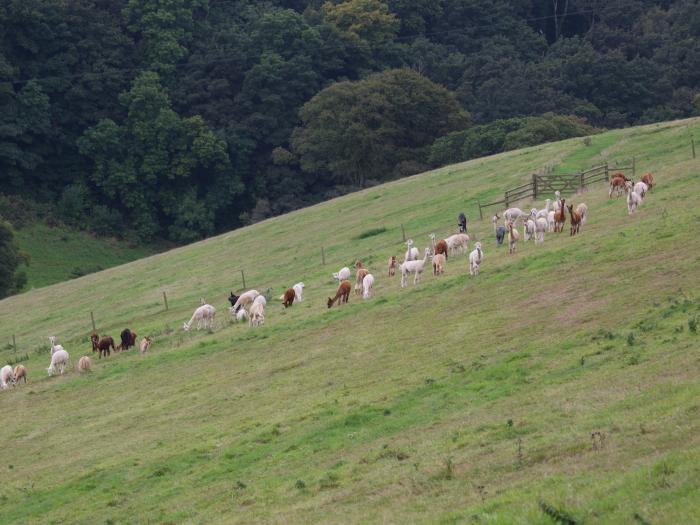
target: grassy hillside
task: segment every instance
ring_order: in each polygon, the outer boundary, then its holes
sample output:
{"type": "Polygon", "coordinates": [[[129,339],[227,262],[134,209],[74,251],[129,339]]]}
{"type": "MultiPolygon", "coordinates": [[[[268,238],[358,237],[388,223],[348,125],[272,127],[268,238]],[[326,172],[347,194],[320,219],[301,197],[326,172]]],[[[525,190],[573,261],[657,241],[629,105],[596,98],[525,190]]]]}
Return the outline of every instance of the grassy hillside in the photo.
{"type": "Polygon", "coordinates": [[[700,394],[697,319],[700,315],[700,240],[694,228],[700,215],[699,161],[690,159],[689,132],[699,136],[699,119],[610,132],[593,137],[589,148],[578,138],[452,166],[357,193],[195,244],[0,302],[0,324],[4,338],[16,333],[20,354],[28,352],[29,384],[0,394],[3,482],[0,491],[1,523],[556,523],[691,523],[700,511],[700,394]],[[475,203],[497,199],[503,189],[526,181],[529,171],[550,164],[580,168],[608,159],[626,163],[635,155],[639,171],[652,171],[658,183],[636,216],[629,217],[623,198],[608,200],[604,183],[573,199],[588,203],[591,217],[579,236],[547,234],[544,246],[522,245],[514,257],[495,245],[489,220],[478,222],[475,203]],[[402,253],[400,224],[422,249],[430,232],[449,234],[461,209],[469,214],[471,235],[484,241],[485,260],[479,278],[469,278],[466,257],[451,257],[444,277],[425,275],[421,284],[403,289],[384,274],[387,256],[402,253]],[[91,374],[47,378],[46,335],[56,335],[75,362],[89,350],[90,311],[94,311],[100,333],[117,334],[124,326],[155,337],[151,355],[121,355],[97,361],[91,374]],[[274,298],[300,279],[306,283],[305,301],[285,311],[276,299],[268,304],[266,324],[257,330],[228,322],[226,295],[240,287],[240,269],[244,269],[248,287],[271,288],[274,298]],[[329,274],[359,258],[369,265],[377,279],[375,298],[327,310],[324,299],[336,290],[329,274]],[[202,297],[219,308],[214,333],[179,331],[202,297]],[[168,292],[169,311],[162,306],[162,291],[168,292]],[[383,227],[387,231],[366,237],[369,230],[383,227]]]}
{"type": "Polygon", "coordinates": [[[26,289],[36,288],[60,282],[147,256],[155,252],[145,247],[132,247],[128,243],[111,239],[97,238],[86,233],[63,227],[50,227],[41,223],[35,223],[16,230],[17,239],[22,250],[31,255],[31,263],[26,269],[28,280],[26,289]]]}

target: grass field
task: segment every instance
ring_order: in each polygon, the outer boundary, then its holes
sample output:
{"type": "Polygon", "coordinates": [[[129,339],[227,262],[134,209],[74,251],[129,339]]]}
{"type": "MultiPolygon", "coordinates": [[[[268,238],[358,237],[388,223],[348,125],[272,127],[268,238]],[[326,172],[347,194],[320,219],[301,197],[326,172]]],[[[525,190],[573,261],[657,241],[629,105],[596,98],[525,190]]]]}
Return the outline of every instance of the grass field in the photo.
{"type": "Polygon", "coordinates": [[[125,242],[114,239],[97,238],[87,233],[77,231],[64,227],[50,227],[41,223],[35,223],[16,230],[16,236],[21,249],[31,255],[31,263],[26,269],[28,280],[26,290],[37,288],[60,282],[121,264],[150,255],[155,251],[144,247],[134,247],[125,242]]]}
{"type": "MultiPolygon", "coordinates": [[[[700,238],[693,229],[700,217],[700,161],[690,158],[689,133],[700,134],[700,119],[609,132],[594,136],[589,148],[577,138],[467,162],[360,192],[211,239],[0,302],[0,327],[6,340],[16,333],[19,355],[28,353],[29,384],[0,393],[0,408],[6,416],[1,429],[0,523],[299,523],[480,523],[497,524],[608,523],[694,523],[700,514],[700,338],[696,332],[700,308],[700,238]],[[623,198],[609,200],[603,182],[572,200],[588,202],[590,217],[579,236],[548,234],[543,246],[521,243],[514,257],[495,245],[489,219],[479,222],[475,203],[496,200],[504,189],[527,181],[530,171],[552,163],[579,169],[606,159],[626,164],[634,155],[639,172],[653,171],[657,184],[636,215],[629,217],[623,198]],[[466,257],[450,257],[444,277],[425,275],[419,286],[400,289],[398,277],[386,278],[386,257],[402,254],[401,224],[422,250],[431,231],[447,236],[462,209],[470,217],[470,234],[484,243],[485,260],[477,279],[468,276],[466,257]],[[90,311],[94,311],[99,332],[117,336],[124,327],[155,336],[149,356],[121,354],[95,362],[92,374],[47,378],[47,335],[56,335],[75,362],[89,351],[90,311]],[[324,299],[336,290],[330,274],[360,257],[376,276],[375,296],[367,302],[352,296],[348,305],[327,310],[324,299]],[[240,270],[244,269],[248,288],[272,289],[264,326],[256,329],[229,323],[226,296],[241,287],[240,270]],[[202,297],[219,308],[214,333],[179,331],[202,297]],[[305,300],[285,311],[275,298],[300,279],[306,283],[305,300]],[[169,311],[163,311],[162,292],[168,293],[169,311]]],[[[6,347],[0,357],[14,357],[6,347]]]]}

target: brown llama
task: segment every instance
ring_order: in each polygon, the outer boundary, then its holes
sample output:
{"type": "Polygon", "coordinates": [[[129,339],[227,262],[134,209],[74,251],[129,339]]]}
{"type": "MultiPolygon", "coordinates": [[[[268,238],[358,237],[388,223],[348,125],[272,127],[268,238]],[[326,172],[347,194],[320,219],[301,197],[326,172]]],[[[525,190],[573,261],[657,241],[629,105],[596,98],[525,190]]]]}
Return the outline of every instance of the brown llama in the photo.
{"type": "Polygon", "coordinates": [[[92,332],[91,337],[90,335],[92,346],[92,351],[94,352],[98,351],[99,337],[97,333],[96,332],[92,332]]]}
{"type": "Polygon", "coordinates": [[[15,367],[13,372],[15,377],[15,382],[18,383],[20,382],[20,379],[24,379],[25,384],[27,381],[27,371],[26,367],[20,364],[15,367]]]}
{"type": "Polygon", "coordinates": [[[581,222],[581,215],[577,212],[573,210],[573,206],[571,203],[568,208],[571,220],[570,235],[571,236],[578,234],[581,222]]]}
{"type": "Polygon", "coordinates": [[[103,355],[106,357],[110,355],[110,348],[116,352],[113,338],[109,336],[105,336],[100,339],[97,346],[98,347],[99,357],[101,359],[103,355]]]}
{"type": "Polygon", "coordinates": [[[561,199],[561,207],[555,212],[554,219],[554,232],[562,232],[566,220],[565,207],[566,199],[561,199]]]}
{"type": "Polygon", "coordinates": [[[609,198],[611,198],[613,191],[616,191],[616,195],[619,197],[621,193],[625,190],[625,184],[631,180],[619,172],[614,174],[610,177],[609,186],[609,198]]]}
{"type": "Polygon", "coordinates": [[[650,192],[653,186],[653,176],[650,172],[646,173],[641,177],[641,181],[645,183],[646,183],[649,188],[650,192]]]}
{"type": "Polygon", "coordinates": [[[290,307],[293,303],[295,298],[295,292],[293,288],[288,288],[282,297],[283,302],[283,306],[286,308],[290,307]]]}
{"type": "Polygon", "coordinates": [[[349,281],[342,281],[339,286],[336,293],[335,297],[331,299],[329,296],[327,303],[327,307],[330,309],[337,300],[339,304],[348,302],[351,289],[351,285],[349,281]]]}
{"type": "Polygon", "coordinates": [[[363,285],[362,285],[364,278],[369,272],[366,268],[359,268],[356,273],[355,294],[358,295],[362,294],[363,285]]]}
{"type": "Polygon", "coordinates": [[[396,256],[391,256],[388,263],[388,276],[394,276],[396,271],[397,263],[396,256]]]}

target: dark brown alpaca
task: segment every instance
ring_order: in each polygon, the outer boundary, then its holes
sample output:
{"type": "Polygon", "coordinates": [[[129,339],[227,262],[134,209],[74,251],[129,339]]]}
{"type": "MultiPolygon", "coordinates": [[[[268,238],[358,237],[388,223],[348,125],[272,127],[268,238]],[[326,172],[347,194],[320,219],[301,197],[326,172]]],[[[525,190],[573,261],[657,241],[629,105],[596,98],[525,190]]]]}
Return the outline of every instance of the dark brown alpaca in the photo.
{"type": "Polygon", "coordinates": [[[106,357],[110,355],[110,348],[116,352],[113,338],[109,336],[105,336],[100,339],[98,345],[99,356],[100,360],[103,355],[106,357]]]}
{"type": "Polygon", "coordinates": [[[91,335],[92,351],[95,352],[98,350],[99,338],[98,334],[94,331],[91,335]]]}
{"type": "Polygon", "coordinates": [[[342,281],[339,286],[337,290],[336,294],[334,298],[328,298],[327,303],[327,307],[331,308],[335,302],[339,300],[339,304],[348,302],[349,297],[351,289],[351,285],[349,281],[342,281]]]}
{"type": "Polygon", "coordinates": [[[293,288],[288,288],[285,292],[282,298],[284,307],[286,308],[291,307],[293,303],[295,298],[295,292],[293,288]]]}
{"type": "Polygon", "coordinates": [[[578,233],[581,221],[581,215],[573,210],[573,205],[569,205],[568,208],[570,215],[571,222],[570,235],[572,236],[578,233]]]}
{"type": "Polygon", "coordinates": [[[566,200],[562,198],[561,203],[561,208],[555,212],[554,219],[555,224],[554,229],[555,232],[562,232],[566,217],[565,210],[565,204],[566,200]]]}

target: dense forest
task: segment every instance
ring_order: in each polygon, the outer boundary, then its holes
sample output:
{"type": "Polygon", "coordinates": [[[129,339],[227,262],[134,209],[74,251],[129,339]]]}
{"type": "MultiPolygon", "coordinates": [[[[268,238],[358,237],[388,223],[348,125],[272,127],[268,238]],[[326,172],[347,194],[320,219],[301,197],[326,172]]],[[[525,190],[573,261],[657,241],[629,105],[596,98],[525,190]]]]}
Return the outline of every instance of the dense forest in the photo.
{"type": "Polygon", "coordinates": [[[142,242],[159,239],[183,243],[297,208],[364,186],[415,173],[434,166],[546,140],[591,133],[598,129],[684,117],[700,112],[700,6],[699,0],[493,0],[343,0],[4,0],[0,8],[0,213],[7,218],[30,209],[102,235],[128,235],[142,242]]]}

